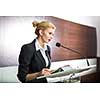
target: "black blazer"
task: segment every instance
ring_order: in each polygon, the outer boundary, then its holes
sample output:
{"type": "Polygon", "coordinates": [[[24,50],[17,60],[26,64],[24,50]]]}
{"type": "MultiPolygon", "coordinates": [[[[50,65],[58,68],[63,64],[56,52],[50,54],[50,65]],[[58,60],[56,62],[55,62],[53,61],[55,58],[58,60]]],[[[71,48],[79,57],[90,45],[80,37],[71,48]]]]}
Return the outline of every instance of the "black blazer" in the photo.
{"type": "MultiPolygon", "coordinates": [[[[20,81],[22,82],[26,82],[41,83],[45,83],[47,82],[46,78],[38,79],[34,79],[30,81],[26,81],[26,75],[30,73],[33,73],[41,71],[43,68],[46,68],[46,65],[45,61],[40,51],[41,50],[36,51],[35,43],[36,39],[34,39],[32,43],[26,44],[22,46],[21,51],[19,57],[19,63],[18,72],[17,76],[20,81]]],[[[50,58],[51,60],[50,53],[50,48],[47,44],[47,48],[46,53],[49,63],[49,65],[47,67],[50,68],[51,63],[50,58]]]]}

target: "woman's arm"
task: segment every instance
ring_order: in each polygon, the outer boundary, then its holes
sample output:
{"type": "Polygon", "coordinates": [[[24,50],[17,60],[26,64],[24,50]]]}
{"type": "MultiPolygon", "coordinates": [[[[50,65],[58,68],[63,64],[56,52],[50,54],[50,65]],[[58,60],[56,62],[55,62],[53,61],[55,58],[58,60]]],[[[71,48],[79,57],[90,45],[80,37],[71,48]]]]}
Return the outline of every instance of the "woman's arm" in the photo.
{"type": "Polygon", "coordinates": [[[29,71],[29,66],[31,59],[33,55],[33,50],[31,46],[29,45],[23,45],[20,52],[19,59],[19,63],[18,72],[17,76],[20,81],[22,82],[26,82],[26,77],[29,71]]]}
{"type": "Polygon", "coordinates": [[[30,81],[34,79],[39,76],[40,76],[40,72],[36,72],[36,73],[27,74],[26,77],[26,81],[30,81]]]}
{"type": "Polygon", "coordinates": [[[28,74],[26,76],[26,81],[30,81],[40,76],[45,75],[49,75],[53,72],[51,70],[47,68],[43,68],[42,71],[34,73],[28,74]]]}

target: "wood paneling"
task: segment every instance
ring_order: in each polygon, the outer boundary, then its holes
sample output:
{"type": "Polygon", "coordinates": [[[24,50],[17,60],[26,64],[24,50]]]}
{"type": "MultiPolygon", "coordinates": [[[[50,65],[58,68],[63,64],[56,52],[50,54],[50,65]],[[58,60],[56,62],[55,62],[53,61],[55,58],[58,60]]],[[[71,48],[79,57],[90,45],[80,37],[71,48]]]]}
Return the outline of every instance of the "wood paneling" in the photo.
{"type": "Polygon", "coordinates": [[[99,71],[100,73],[100,57],[97,57],[97,71],[99,71]]]}
{"type": "Polygon", "coordinates": [[[48,16],[44,18],[47,18],[45,19],[50,21],[53,22],[56,26],[57,28],[55,33],[54,40],[50,43],[52,50],[52,61],[68,60],[81,58],[81,56],[80,55],[70,51],[66,50],[62,48],[59,48],[55,46],[56,42],[59,42],[65,46],[73,49],[78,51],[83,55],[89,57],[96,57],[97,53],[97,45],[96,32],[96,28],[84,25],[79,24],[69,21],[61,19],[54,17],[48,16]]]}
{"type": "Polygon", "coordinates": [[[100,71],[93,73],[86,75],[85,75],[80,78],[81,80],[80,79],[81,83],[100,83],[100,76],[99,78],[100,74],[100,71]]]}

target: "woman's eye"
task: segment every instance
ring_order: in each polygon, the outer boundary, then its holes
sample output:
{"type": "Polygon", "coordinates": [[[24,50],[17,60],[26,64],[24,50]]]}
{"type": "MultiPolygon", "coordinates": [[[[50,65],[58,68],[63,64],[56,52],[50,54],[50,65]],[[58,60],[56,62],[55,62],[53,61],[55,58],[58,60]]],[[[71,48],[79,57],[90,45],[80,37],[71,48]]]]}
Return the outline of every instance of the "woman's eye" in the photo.
{"type": "Polygon", "coordinates": [[[51,32],[48,34],[53,34],[51,32]]]}

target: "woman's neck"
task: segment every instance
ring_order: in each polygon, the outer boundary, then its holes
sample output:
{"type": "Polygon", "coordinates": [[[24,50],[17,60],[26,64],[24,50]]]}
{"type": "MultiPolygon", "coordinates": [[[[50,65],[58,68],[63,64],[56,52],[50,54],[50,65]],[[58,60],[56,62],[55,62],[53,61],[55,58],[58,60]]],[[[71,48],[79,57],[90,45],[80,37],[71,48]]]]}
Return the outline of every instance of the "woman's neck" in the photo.
{"type": "Polygon", "coordinates": [[[38,39],[40,46],[44,48],[44,43],[42,39],[41,38],[41,37],[36,38],[38,39]]]}

